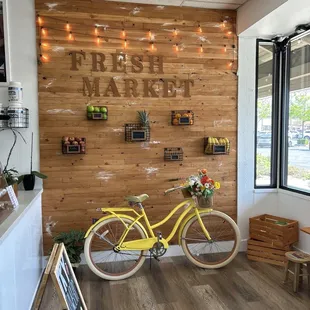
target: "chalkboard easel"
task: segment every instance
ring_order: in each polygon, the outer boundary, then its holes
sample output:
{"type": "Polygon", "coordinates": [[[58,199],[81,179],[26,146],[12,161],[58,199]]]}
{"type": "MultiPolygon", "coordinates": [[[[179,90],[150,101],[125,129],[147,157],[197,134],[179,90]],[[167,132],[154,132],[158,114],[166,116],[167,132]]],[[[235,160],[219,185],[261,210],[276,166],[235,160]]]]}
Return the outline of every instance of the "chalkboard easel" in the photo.
{"type": "Polygon", "coordinates": [[[52,279],[58,295],[62,308],[62,309],[75,310],[87,310],[87,308],[72,267],[64,245],[63,243],[59,244],[55,244],[50,255],[45,271],[42,277],[41,282],[36,295],[33,305],[31,309],[34,310],[39,310],[46,286],[50,275],[51,275],[52,279]]]}

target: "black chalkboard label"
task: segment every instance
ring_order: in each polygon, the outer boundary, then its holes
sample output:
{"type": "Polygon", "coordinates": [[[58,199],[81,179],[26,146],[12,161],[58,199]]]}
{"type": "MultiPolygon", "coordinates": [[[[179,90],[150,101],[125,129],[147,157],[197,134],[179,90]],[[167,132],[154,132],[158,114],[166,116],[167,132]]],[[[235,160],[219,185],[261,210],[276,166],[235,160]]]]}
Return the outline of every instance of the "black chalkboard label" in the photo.
{"type": "Polygon", "coordinates": [[[146,131],[144,130],[132,130],[131,134],[132,138],[132,141],[145,141],[146,139],[146,131]]]}
{"type": "Polygon", "coordinates": [[[171,155],[171,160],[179,160],[179,155],[175,154],[173,155],[171,155]]]}
{"type": "Polygon", "coordinates": [[[190,124],[190,118],[188,117],[183,117],[179,118],[179,124],[190,124]]]}
{"type": "Polygon", "coordinates": [[[92,113],[92,118],[95,119],[102,119],[102,113],[92,113]]]}
{"type": "Polygon", "coordinates": [[[226,152],[226,146],[224,145],[214,145],[214,149],[213,147],[214,153],[221,153],[225,154],[226,152]]]}
{"type": "Polygon", "coordinates": [[[70,153],[80,153],[80,145],[68,145],[67,148],[67,152],[70,153]]]}

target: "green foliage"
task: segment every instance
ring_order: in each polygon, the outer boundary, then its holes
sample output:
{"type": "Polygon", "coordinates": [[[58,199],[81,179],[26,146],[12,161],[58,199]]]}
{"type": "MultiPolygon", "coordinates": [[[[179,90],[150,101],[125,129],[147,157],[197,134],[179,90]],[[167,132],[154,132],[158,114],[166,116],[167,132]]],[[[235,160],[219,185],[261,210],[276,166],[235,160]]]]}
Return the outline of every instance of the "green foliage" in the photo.
{"type": "MultiPolygon", "coordinates": [[[[256,171],[257,177],[269,176],[270,175],[271,167],[270,157],[264,156],[260,154],[257,154],[257,169],[256,171]]],[[[310,171],[306,169],[296,167],[292,166],[288,166],[288,175],[295,178],[305,180],[310,180],[310,171]]]]}
{"type": "Polygon", "coordinates": [[[310,121],[310,95],[306,93],[300,92],[296,92],[298,93],[292,93],[290,103],[291,101],[290,108],[290,118],[297,119],[301,120],[303,122],[310,121]]]}
{"type": "Polygon", "coordinates": [[[141,125],[145,127],[148,127],[149,125],[149,112],[146,112],[145,110],[143,111],[137,111],[138,115],[138,119],[141,125]]]}
{"type": "Polygon", "coordinates": [[[309,141],[307,140],[309,139],[297,139],[297,144],[300,145],[307,145],[309,141]]]}
{"type": "Polygon", "coordinates": [[[4,172],[3,173],[7,183],[8,183],[9,187],[10,185],[19,184],[22,180],[22,179],[19,175],[18,171],[14,169],[6,169],[2,171],[4,172]]]}
{"type": "Polygon", "coordinates": [[[64,243],[64,245],[68,254],[71,263],[80,263],[81,259],[80,255],[83,251],[84,247],[84,240],[85,232],[81,231],[78,231],[72,230],[69,232],[63,232],[54,237],[53,239],[55,243],[64,243]]]}
{"type": "Polygon", "coordinates": [[[269,98],[262,98],[258,100],[257,107],[258,118],[258,122],[262,120],[263,119],[270,118],[271,116],[272,106],[271,101],[271,97],[267,97],[269,98]]]}
{"type": "Polygon", "coordinates": [[[257,154],[256,159],[256,173],[257,177],[269,176],[271,171],[271,164],[270,157],[264,156],[260,154],[257,154]]]}

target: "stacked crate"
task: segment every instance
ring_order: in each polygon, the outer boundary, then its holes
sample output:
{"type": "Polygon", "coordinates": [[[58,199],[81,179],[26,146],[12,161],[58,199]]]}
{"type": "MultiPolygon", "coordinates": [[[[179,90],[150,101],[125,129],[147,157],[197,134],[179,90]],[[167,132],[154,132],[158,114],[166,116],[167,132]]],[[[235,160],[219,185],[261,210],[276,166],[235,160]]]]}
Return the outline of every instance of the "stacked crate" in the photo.
{"type": "Polygon", "coordinates": [[[287,262],[285,255],[286,252],[291,250],[293,243],[297,242],[299,234],[298,229],[298,223],[297,221],[266,214],[250,218],[250,238],[248,241],[248,246],[247,255],[248,259],[256,261],[269,263],[275,265],[284,266],[287,262]]]}

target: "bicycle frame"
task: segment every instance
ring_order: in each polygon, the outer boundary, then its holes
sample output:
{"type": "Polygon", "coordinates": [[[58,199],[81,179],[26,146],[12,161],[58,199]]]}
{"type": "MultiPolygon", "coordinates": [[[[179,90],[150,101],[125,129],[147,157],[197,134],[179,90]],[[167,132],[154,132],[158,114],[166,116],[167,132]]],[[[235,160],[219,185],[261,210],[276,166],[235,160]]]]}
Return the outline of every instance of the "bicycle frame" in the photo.
{"type": "MultiPolygon", "coordinates": [[[[155,236],[154,229],[163,225],[179,210],[186,205],[186,208],[179,216],[167,238],[161,238],[160,241],[166,249],[169,247],[169,243],[176,233],[182,222],[180,232],[189,219],[196,215],[199,223],[207,239],[211,241],[211,238],[201,219],[200,213],[212,212],[212,209],[207,209],[199,210],[196,205],[195,201],[191,198],[182,202],[178,205],[161,221],[152,225],[150,223],[147,215],[142,205],[140,205],[141,215],[132,208],[102,208],[101,211],[112,214],[108,217],[115,216],[120,220],[126,228],[119,240],[119,244],[115,248],[116,251],[148,250],[153,247],[155,243],[159,241],[158,236],[155,236]],[[150,236],[151,237],[124,242],[125,238],[132,227],[137,223],[148,236],[144,227],[140,222],[143,218],[150,236]],[[135,218],[118,212],[131,212],[135,214],[135,218]],[[132,222],[129,226],[122,218],[127,218],[132,220],[132,222]],[[191,213],[191,215],[189,211],[195,211],[191,213]]],[[[98,223],[97,221],[95,224],[91,226],[85,236],[85,239],[98,223]]],[[[100,221],[107,219],[104,217],[98,221],[100,221]]]]}

